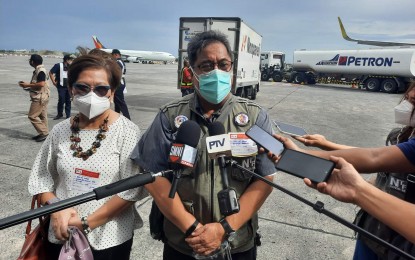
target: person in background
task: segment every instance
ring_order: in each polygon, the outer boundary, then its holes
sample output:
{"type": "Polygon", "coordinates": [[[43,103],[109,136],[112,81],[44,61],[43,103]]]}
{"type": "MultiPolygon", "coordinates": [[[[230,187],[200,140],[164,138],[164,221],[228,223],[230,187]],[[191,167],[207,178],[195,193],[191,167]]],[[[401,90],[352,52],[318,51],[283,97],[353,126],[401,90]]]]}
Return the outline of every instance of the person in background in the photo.
{"type": "MultiPolygon", "coordinates": [[[[225,35],[216,31],[207,31],[194,36],[189,43],[187,51],[190,65],[194,73],[193,82],[195,93],[187,95],[162,107],[156,117],[135,148],[132,158],[142,169],[154,172],[169,169],[168,160],[170,149],[181,123],[191,119],[201,127],[201,133],[198,148],[197,160],[193,169],[180,169],[181,175],[174,198],[167,197],[172,186],[168,178],[158,178],[152,183],[145,186],[165,217],[162,225],[165,233],[163,259],[188,259],[212,257],[227,240],[231,246],[222,250],[232,255],[232,259],[256,259],[258,220],[257,212],[272,191],[272,187],[242,171],[228,166],[229,186],[235,189],[240,205],[240,212],[227,216],[221,214],[217,199],[218,192],[222,190],[222,181],[217,160],[209,159],[206,147],[206,137],[208,137],[208,126],[216,121],[222,123],[226,132],[245,132],[255,123],[272,134],[272,127],[268,114],[257,104],[246,99],[234,96],[231,92],[232,74],[232,51],[225,35]]],[[[233,158],[241,164],[245,165],[271,181],[276,171],[272,162],[266,158],[266,153],[262,155],[233,158]]]]}
{"type": "Polygon", "coordinates": [[[47,107],[50,95],[49,87],[47,81],[47,75],[46,70],[43,64],[43,59],[40,55],[36,54],[32,54],[29,60],[29,64],[35,69],[32,76],[30,83],[27,83],[23,81],[19,81],[19,86],[26,90],[30,92],[31,105],[28,113],[28,117],[30,121],[38,133],[39,134],[31,138],[38,142],[44,141],[47,137],[49,133],[48,126],[47,111],[47,107]]]}
{"type": "Polygon", "coordinates": [[[128,108],[124,98],[124,92],[126,87],[125,76],[126,72],[126,68],[125,64],[121,58],[121,54],[119,50],[117,49],[113,49],[112,51],[112,55],[114,59],[116,59],[117,62],[121,70],[122,74],[121,83],[120,85],[115,92],[114,98],[115,112],[122,113],[126,118],[130,119],[130,116],[128,108]]]}
{"type": "MultiPolygon", "coordinates": [[[[118,113],[110,109],[110,98],[120,83],[121,73],[116,62],[111,58],[105,58],[98,53],[94,55],[83,55],[75,59],[68,70],[68,87],[73,96],[73,103],[78,109],[78,114],[55,125],[36,157],[29,179],[28,188],[32,195],[41,194],[41,204],[50,204],[89,192],[98,187],[112,183],[139,173],[139,169],[130,158],[133,149],[140,137],[140,131],[137,125],[118,113]]],[[[142,221],[133,203],[147,195],[143,187],[139,187],[102,199],[88,202],[66,209],[51,214],[51,221],[49,229],[47,249],[51,255],[55,255],[57,260],[63,242],[68,239],[68,226],[75,226],[84,232],[91,246],[93,255],[95,260],[129,260],[134,229],[142,226],[142,221]]]]}
{"type": "Polygon", "coordinates": [[[71,97],[68,90],[67,81],[67,73],[68,67],[72,62],[75,56],[67,54],[63,58],[63,62],[55,64],[49,72],[50,79],[55,87],[57,88],[58,94],[57,115],[52,119],[56,120],[61,119],[63,116],[64,105],[65,107],[65,112],[66,118],[69,118],[71,114],[71,97]]]}
{"type": "Polygon", "coordinates": [[[183,61],[183,67],[181,71],[181,87],[182,97],[192,93],[194,92],[193,83],[192,84],[193,79],[193,75],[191,70],[189,66],[189,62],[187,59],[183,61]]]}

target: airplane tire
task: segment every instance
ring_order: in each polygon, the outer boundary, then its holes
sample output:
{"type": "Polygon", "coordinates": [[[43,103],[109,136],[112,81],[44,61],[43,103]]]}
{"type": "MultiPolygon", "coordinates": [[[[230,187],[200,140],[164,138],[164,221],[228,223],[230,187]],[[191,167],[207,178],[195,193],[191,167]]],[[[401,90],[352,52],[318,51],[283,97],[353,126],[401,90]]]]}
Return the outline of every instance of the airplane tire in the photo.
{"type": "Polygon", "coordinates": [[[384,79],[381,84],[381,90],[386,93],[396,93],[398,89],[398,86],[395,80],[393,79],[384,79]]]}
{"type": "Polygon", "coordinates": [[[380,84],[379,79],[375,78],[369,78],[366,82],[366,88],[367,90],[372,92],[376,92],[380,90],[380,84]]]}

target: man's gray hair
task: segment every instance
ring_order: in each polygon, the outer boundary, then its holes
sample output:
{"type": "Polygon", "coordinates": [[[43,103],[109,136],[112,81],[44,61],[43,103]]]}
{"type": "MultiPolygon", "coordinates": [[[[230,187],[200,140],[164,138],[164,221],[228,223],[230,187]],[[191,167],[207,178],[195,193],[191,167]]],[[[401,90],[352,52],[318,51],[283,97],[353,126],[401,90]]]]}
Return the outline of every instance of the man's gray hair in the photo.
{"type": "Polygon", "coordinates": [[[219,42],[223,44],[224,44],[231,59],[233,59],[230,45],[226,35],[221,32],[212,30],[200,33],[194,36],[190,41],[187,48],[188,59],[191,67],[193,67],[193,66],[197,59],[197,55],[206,47],[210,44],[212,43],[219,42]]]}

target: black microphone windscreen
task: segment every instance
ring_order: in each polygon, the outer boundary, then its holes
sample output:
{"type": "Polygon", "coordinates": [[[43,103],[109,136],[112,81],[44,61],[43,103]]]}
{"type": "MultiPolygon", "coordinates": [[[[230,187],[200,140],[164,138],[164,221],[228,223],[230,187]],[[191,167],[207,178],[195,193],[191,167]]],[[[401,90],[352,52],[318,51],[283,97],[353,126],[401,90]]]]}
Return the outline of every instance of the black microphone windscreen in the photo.
{"type": "Polygon", "coordinates": [[[187,120],[181,124],[178,130],[175,142],[185,144],[195,148],[198,145],[200,136],[200,127],[196,122],[191,120],[187,120]]]}
{"type": "Polygon", "coordinates": [[[222,123],[216,121],[211,124],[208,125],[208,131],[210,136],[221,135],[221,134],[225,134],[225,129],[222,123]]]}

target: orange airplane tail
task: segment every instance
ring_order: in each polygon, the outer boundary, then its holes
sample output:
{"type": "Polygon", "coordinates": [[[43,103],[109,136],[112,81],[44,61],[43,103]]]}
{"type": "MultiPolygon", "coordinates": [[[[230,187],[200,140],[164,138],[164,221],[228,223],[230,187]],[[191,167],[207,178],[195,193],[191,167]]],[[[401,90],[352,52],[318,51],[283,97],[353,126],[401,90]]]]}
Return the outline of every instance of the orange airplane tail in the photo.
{"type": "Polygon", "coordinates": [[[96,36],[92,36],[94,43],[95,47],[99,49],[105,49],[105,48],[101,42],[100,42],[96,36]]]}

